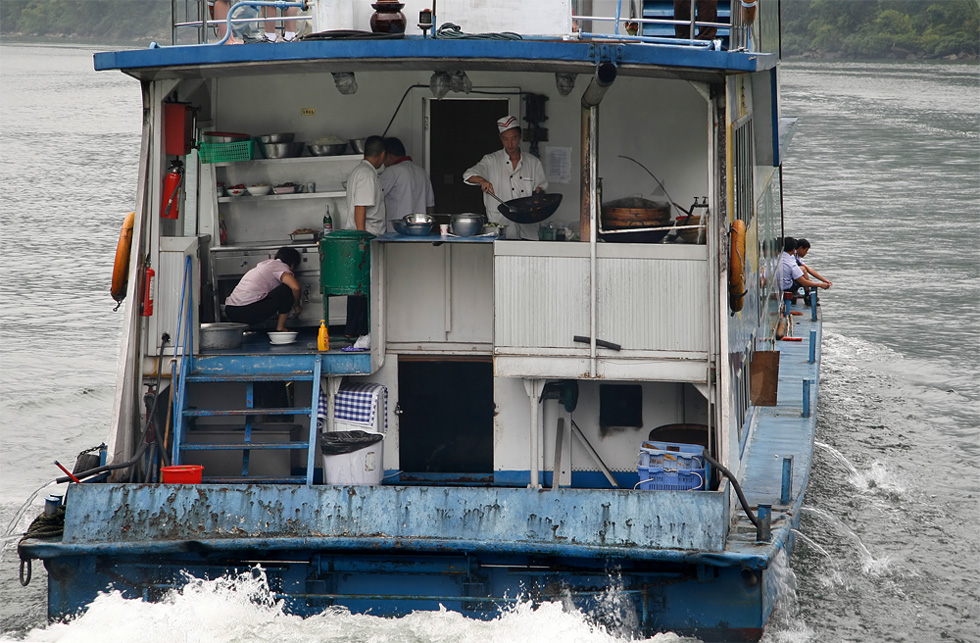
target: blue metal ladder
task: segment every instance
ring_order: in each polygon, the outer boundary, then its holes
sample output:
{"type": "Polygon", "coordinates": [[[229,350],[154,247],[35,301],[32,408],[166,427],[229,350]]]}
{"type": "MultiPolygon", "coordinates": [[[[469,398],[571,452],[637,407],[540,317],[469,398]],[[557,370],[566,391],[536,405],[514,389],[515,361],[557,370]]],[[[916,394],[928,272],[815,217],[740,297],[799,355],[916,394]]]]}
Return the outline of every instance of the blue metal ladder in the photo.
{"type": "Polygon", "coordinates": [[[226,483],[240,482],[312,484],[316,459],[317,414],[319,399],[322,362],[319,355],[266,356],[251,363],[239,364],[237,368],[230,368],[225,359],[187,355],[182,360],[178,385],[174,400],[174,437],[173,464],[181,464],[187,452],[214,451],[242,451],[242,465],[239,476],[209,476],[205,469],[203,482],[226,483]],[[257,476],[249,474],[250,454],[257,450],[306,450],[306,475],[257,476]],[[293,382],[312,381],[312,393],[309,405],[269,408],[255,407],[255,382],[293,382]],[[244,433],[242,442],[221,443],[213,442],[188,442],[188,419],[200,417],[244,417],[244,433]],[[188,407],[188,392],[191,386],[199,387],[215,383],[241,383],[245,386],[244,407],[231,409],[201,409],[188,407]],[[261,424],[255,424],[258,418],[281,415],[294,416],[309,416],[307,440],[270,442],[261,440],[261,424]]]}

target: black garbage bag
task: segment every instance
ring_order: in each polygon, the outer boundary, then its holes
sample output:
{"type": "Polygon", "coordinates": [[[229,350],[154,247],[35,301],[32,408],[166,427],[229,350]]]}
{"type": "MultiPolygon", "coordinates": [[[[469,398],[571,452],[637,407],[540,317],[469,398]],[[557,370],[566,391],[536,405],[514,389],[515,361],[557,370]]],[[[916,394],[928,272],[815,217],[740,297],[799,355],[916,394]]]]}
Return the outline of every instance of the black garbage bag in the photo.
{"type": "Polygon", "coordinates": [[[328,432],[321,434],[321,451],[323,455],[341,455],[355,452],[383,440],[383,434],[357,430],[352,431],[344,431],[328,432]]]}

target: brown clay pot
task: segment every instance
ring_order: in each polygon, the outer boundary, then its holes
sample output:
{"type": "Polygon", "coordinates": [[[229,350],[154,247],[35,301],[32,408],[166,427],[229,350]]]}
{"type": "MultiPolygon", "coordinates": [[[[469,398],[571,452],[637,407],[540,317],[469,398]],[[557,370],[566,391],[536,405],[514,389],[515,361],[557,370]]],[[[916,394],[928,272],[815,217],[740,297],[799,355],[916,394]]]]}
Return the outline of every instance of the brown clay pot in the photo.
{"type": "Polygon", "coordinates": [[[391,0],[380,0],[370,6],[375,9],[375,13],[370,17],[370,24],[372,32],[377,33],[389,33],[393,34],[405,32],[407,21],[405,16],[400,10],[405,7],[403,3],[391,0]]]}

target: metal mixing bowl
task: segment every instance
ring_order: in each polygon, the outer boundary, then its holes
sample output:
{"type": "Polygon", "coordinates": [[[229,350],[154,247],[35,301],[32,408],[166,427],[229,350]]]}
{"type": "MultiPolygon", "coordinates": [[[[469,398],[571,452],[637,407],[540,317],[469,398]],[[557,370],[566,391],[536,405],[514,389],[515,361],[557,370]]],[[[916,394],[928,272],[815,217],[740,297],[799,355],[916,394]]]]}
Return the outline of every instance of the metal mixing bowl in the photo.
{"type": "Polygon", "coordinates": [[[403,218],[406,223],[411,224],[426,224],[431,226],[434,222],[434,218],[430,215],[422,213],[420,214],[411,214],[407,215],[403,218]]]}
{"type": "Polygon", "coordinates": [[[305,147],[305,142],[291,142],[287,143],[259,143],[258,146],[264,158],[271,159],[277,159],[297,157],[301,156],[305,147]]]}
{"type": "Polygon", "coordinates": [[[364,145],[367,138],[360,138],[358,139],[349,139],[349,143],[353,151],[358,154],[364,154],[364,145]]]}
{"type": "Polygon", "coordinates": [[[340,143],[338,144],[334,144],[308,145],[307,148],[312,156],[330,156],[343,154],[346,151],[347,143],[340,143]]]}
{"type": "Polygon", "coordinates": [[[225,322],[215,322],[200,324],[200,348],[204,350],[225,349],[240,348],[243,338],[243,334],[249,325],[243,323],[225,322]]]}
{"type": "Polygon", "coordinates": [[[293,142],[295,135],[294,133],[279,133],[275,134],[268,134],[255,137],[256,142],[260,144],[277,143],[288,143],[293,142]]]}
{"type": "Polygon", "coordinates": [[[431,234],[432,228],[432,223],[409,223],[401,219],[396,219],[392,221],[395,231],[400,234],[410,236],[425,236],[431,234]]]}

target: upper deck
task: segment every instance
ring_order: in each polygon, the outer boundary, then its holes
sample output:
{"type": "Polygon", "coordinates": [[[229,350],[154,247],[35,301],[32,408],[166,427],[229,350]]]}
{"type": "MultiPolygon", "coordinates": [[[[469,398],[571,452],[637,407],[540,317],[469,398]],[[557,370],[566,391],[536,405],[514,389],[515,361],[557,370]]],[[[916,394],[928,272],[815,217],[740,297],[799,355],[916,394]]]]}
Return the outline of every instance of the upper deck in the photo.
{"type": "MultiPolygon", "coordinates": [[[[143,80],[280,72],[350,71],[395,66],[406,69],[435,69],[465,61],[470,70],[528,69],[586,74],[600,61],[615,62],[623,73],[650,76],[685,77],[762,71],[774,67],[777,59],[778,38],[765,37],[767,23],[777,20],[776,5],[765,8],[748,25],[738,10],[732,15],[727,0],[721,0],[717,28],[716,40],[685,39],[673,34],[677,20],[671,3],[648,0],[596,2],[590,16],[572,0],[542,0],[509,12],[506,5],[490,14],[474,0],[443,0],[434,24],[455,27],[450,37],[436,29],[422,31],[414,18],[424,2],[404,2],[407,25],[403,36],[368,32],[372,8],[351,6],[339,16],[337,2],[324,0],[299,14],[301,39],[286,46],[221,46],[219,21],[207,18],[179,20],[178,4],[182,5],[185,17],[194,12],[176,0],[173,45],[162,47],[154,43],[147,49],[96,54],[96,70],[118,69],[143,80]]],[[[238,30],[254,29],[255,18],[241,18],[252,6],[246,1],[232,7],[230,23],[238,30]]],[[[259,2],[252,3],[299,9],[303,2],[259,2]]],[[[706,28],[695,16],[695,31],[706,28]]]]}

